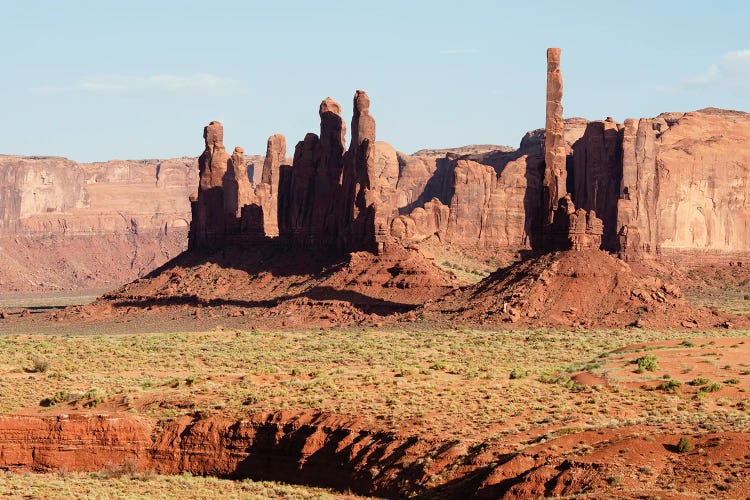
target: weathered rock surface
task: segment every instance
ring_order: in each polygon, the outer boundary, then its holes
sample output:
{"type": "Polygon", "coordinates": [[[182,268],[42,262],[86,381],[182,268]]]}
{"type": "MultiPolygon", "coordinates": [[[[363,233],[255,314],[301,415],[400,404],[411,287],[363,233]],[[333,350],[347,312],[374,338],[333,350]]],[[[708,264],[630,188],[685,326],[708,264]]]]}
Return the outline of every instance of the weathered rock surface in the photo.
{"type": "Polygon", "coordinates": [[[352,141],[346,156],[347,167],[343,179],[346,196],[353,196],[353,200],[347,200],[345,217],[349,220],[345,246],[373,251],[377,253],[383,252],[389,244],[391,222],[398,215],[396,190],[398,179],[398,162],[395,150],[385,143],[377,145],[375,141],[375,121],[369,111],[370,99],[364,91],[358,90],[354,95],[352,126],[352,141]],[[348,214],[350,205],[354,210],[348,214]]]}
{"type": "Polygon", "coordinates": [[[263,210],[264,221],[263,222],[265,235],[271,237],[275,237],[279,235],[278,223],[278,197],[279,173],[282,166],[287,163],[286,154],[286,141],[284,136],[280,134],[275,134],[268,139],[265,159],[263,163],[261,182],[256,185],[256,193],[259,203],[263,210]]]}
{"type": "Polygon", "coordinates": [[[398,152],[397,157],[399,165],[399,175],[397,185],[397,207],[401,215],[407,215],[417,208],[435,198],[439,199],[443,204],[449,205],[452,194],[452,173],[453,163],[445,157],[440,158],[415,155],[411,156],[404,153],[398,152]]]}
{"type": "Polygon", "coordinates": [[[36,214],[67,212],[77,208],[84,208],[90,204],[88,192],[85,187],[85,172],[72,161],[61,158],[28,158],[4,156],[0,158],[0,190],[2,203],[0,203],[0,233],[14,233],[23,229],[22,220],[36,214]]]}
{"type": "Polygon", "coordinates": [[[204,128],[205,149],[199,158],[199,183],[197,196],[192,204],[192,217],[189,248],[218,248],[223,244],[226,231],[226,222],[223,185],[230,159],[223,142],[223,127],[219,121],[213,121],[204,128]]]}
{"type": "Polygon", "coordinates": [[[565,130],[563,119],[562,97],[563,93],[563,83],[560,68],[560,58],[561,50],[557,48],[548,48],[547,53],[547,83],[545,140],[544,144],[545,156],[544,193],[544,211],[542,215],[544,224],[550,224],[552,220],[552,215],[556,209],[558,201],[567,191],[566,181],[567,177],[566,162],[566,152],[564,136],[565,130]]]}
{"type": "Polygon", "coordinates": [[[229,223],[233,226],[237,225],[241,216],[242,207],[258,202],[251,185],[247,171],[243,148],[236,146],[229,162],[229,166],[223,180],[224,200],[224,205],[225,215],[229,223]]]}
{"type": "MultiPolygon", "coordinates": [[[[435,163],[434,176],[426,182],[418,184],[404,180],[403,171],[398,186],[404,186],[411,197],[419,185],[425,186],[423,193],[415,198],[420,201],[428,194],[432,194],[433,198],[394,220],[392,230],[403,241],[416,242],[435,233],[443,241],[465,248],[480,249],[510,248],[515,250],[529,247],[533,218],[540,204],[542,159],[537,148],[509,152],[498,151],[490,154],[472,155],[460,158],[444,158],[435,163]],[[424,221],[428,224],[421,228],[424,221]]],[[[404,165],[415,166],[418,173],[425,172],[421,168],[426,162],[421,158],[412,158],[404,165]]],[[[400,200],[406,199],[405,192],[399,192],[400,200]]]]}
{"type": "MultiPolygon", "coordinates": [[[[398,215],[396,194],[399,171],[397,153],[389,145],[375,143],[375,121],[369,111],[370,99],[362,90],[355,92],[352,125],[352,137],[349,151],[345,147],[346,125],[342,118],[340,105],[330,97],[323,100],[319,107],[320,135],[309,134],[296,145],[292,165],[281,165],[285,157],[285,139],[280,134],[269,138],[263,176],[254,191],[239,189],[235,180],[241,172],[224,174],[227,160],[222,141],[223,130],[218,122],[213,122],[205,129],[206,149],[200,159],[201,182],[197,195],[193,197],[193,217],[190,240],[190,249],[213,250],[223,246],[229,235],[238,235],[242,241],[257,241],[257,237],[247,239],[248,233],[262,237],[277,237],[285,247],[340,252],[367,250],[378,253],[385,250],[390,239],[391,221],[398,215]],[[225,176],[223,185],[216,183],[220,174],[225,176]],[[217,214],[215,206],[223,206],[222,214],[217,214]],[[238,225],[234,214],[241,215],[238,225]],[[247,196],[241,197],[238,193],[247,192],[247,196]]],[[[245,164],[240,154],[228,163],[245,164]]],[[[239,240],[236,236],[229,244],[239,240]]]]}
{"type": "Polygon", "coordinates": [[[498,151],[505,152],[511,152],[515,150],[515,148],[502,145],[486,144],[477,144],[475,145],[469,145],[451,148],[425,149],[421,149],[413,153],[413,156],[431,157],[440,158],[445,157],[446,154],[452,154],[461,156],[494,152],[498,151]]]}
{"type": "Polygon", "coordinates": [[[747,195],[750,191],[750,115],[746,113],[713,109],[707,109],[688,113],[666,113],[652,119],[628,120],[621,124],[608,120],[589,124],[586,134],[574,145],[575,183],[574,199],[585,208],[595,209],[604,221],[604,249],[617,252],[630,259],[645,255],[666,255],[672,253],[690,253],[707,258],[724,253],[747,253],[750,248],[750,234],[746,228],[750,207],[747,195]]]}
{"type": "Polygon", "coordinates": [[[193,158],[133,161],[116,160],[102,163],[80,164],[63,158],[0,156],[0,243],[4,257],[0,266],[0,291],[10,292],[113,287],[146,273],[185,249],[190,212],[187,196],[197,186],[197,161],[193,158]]]}
{"type": "Polygon", "coordinates": [[[683,493],[696,496],[710,484],[721,484],[726,497],[745,498],[750,492],[750,484],[745,473],[705,465],[724,462],[743,463],[749,434],[738,432],[705,433],[695,438],[696,453],[672,453],[679,436],[654,426],[630,426],[607,430],[578,430],[530,444],[518,452],[498,441],[447,440],[443,437],[416,433],[414,429],[398,433],[383,431],[363,420],[334,414],[286,411],[273,413],[255,413],[239,421],[214,415],[207,418],[181,417],[160,423],[138,418],[126,413],[31,416],[0,416],[0,467],[11,472],[94,471],[119,467],[169,474],[185,473],[241,479],[266,480],[322,486],[387,498],[467,498],[494,499],[589,495],[604,498],[623,497],[623,486],[641,496],[665,496],[674,491],[675,481],[683,493]],[[643,474],[642,455],[648,455],[653,473],[643,474]],[[591,445],[582,452],[581,442],[591,445]],[[611,477],[624,478],[615,484],[611,477]]]}
{"type": "Polygon", "coordinates": [[[622,150],[620,135],[621,126],[610,119],[608,120],[589,123],[582,137],[574,144],[572,153],[573,165],[572,173],[573,181],[573,196],[577,206],[589,210],[594,210],[603,221],[604,233],[602,237],[603,248],[616,251],[617,243],[616,221],[617,217],[617,201],[620,191],[621,175],[607,166],[617,164],[622,150]]]}
{"type": "MultiPolygon", "coordinates": [[[[553,252],[519,262],[507,268],[499,269],[476,285],[469,286],[432,304],[425,306],[424,312],[427,317],[437,312],[451,320],[481,325],[523,325],[527,327],[546,327],[623,328],[630,326],[657,328],[679,328],[684,321],[701,328],[716,328],[728,321],[745,323],[747,319],[696,306],[685,300],[679,288],[653,276],[650,271],[643,272],[634,270],[628,264],[606,252],[583,246],[572,251],[553,252]]],[[[579,208],[574,214],[581,222],[591,223],[590,214],[579,208]]]]}
{"type": "MultiPolygon", "coordinates": [[[[603,225],[593,209],[577,209],[568,191],[568,183],[567,148],[565,142],[565,128],[562,103],[563,86],[560,68],[560,48],[550,48],[547,52],[547,87],[545,141],[544,145],[545,157],[545,165],[541,197],[543,201],[540,214],[536,217],[532,234],[532,240],[534,248],[542,251],[599,249],[602,242],[602,231],[603,225]]],[[[579,173],[579,179],[587,179],[590,172],[583,168],[579,173]]]]}

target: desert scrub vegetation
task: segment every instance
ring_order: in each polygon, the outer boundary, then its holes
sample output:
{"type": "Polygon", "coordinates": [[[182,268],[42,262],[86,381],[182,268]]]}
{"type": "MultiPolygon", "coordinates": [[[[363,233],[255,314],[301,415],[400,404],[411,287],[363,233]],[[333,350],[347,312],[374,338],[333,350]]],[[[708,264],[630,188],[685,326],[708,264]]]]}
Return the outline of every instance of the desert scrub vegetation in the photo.
{"type": "Polygon", "coordinates": [[[56,473],[42,474],[0,472],[0,497],[21,498],[102,498],[133,499],[152,498],[175,499],[207,499],[211,498],[242,499],[284,499],[295,500],[316,499],[320,500],[329,499],[333,500],[358,499],[359,497],[323,489],[291,485],[273,482],[236,481],[188,475],[166,476],[149,473],[121,471],[112,471],[108,470],[88,474],[84,473],[60,471],[56,473]]]}
{"type": "MultiPolygon", "coordinates": [[[[35,407],[39,413],[67,411],[124,411],[158,419],[169,419],[184,415],[209,415],[218,413],[237,419],[259,411],[325,411],[370,421],[379,428],[394,429],[407,425],[457,438],[495,438],[512,442],[521,431],[542,431],[553,424],[568,427],[593,428],[655,421],[691,432],[704,421],[717,428],[738,429],[749,424],[750,413],[733,403],[717,408],[670,390],[689,380],[662,379],[662,373],[652,374],[665,384],[661,391],[647,391],[619,382],[615,367],[627,366],[627,376],[632,378],[632,359],[658,355],[658,351],[620,350],[626,346],[655,341],[671,341],[670,349],[685,348],[680,343],[696,332],[532,330],[528,331],[436,330],[396,328],[388,329],[340,329],[305,331],[222,330],[200,333],[163,333],[128,335],[28,335],[0,336],[0,412],[8,414],[35,407]],[[33,357],[53,360],[45,372],[26,371],[33,357]],[[578,372],[588,372],[612,384],[581,384],[576,377],[578,372]],[[674,403],[684,396],[685,404],[674,403]]],[[[711,332],[711,336],[737,336],[738,332],[711,332]]],[[[733,375],[745,384],[737,368],[733,375]]],[[[722,345],[710,347],[722,353],[722,345]]]]}
{"type": "Polygon", "coordinates": [[[676,448],[679,453],[687,453],[693,450],[693,445],[691,440],[687,436],[682,436],[679,441],[676,448]]]}
{"type": "Polygon", "coordinates": [[[650,371],[652,372],[658,370],[658,363],[657,359],[654,355],[648,354],[636,359],[634,362],[637,366],[636,373],[642,373],[645,371],[650,371]]]}

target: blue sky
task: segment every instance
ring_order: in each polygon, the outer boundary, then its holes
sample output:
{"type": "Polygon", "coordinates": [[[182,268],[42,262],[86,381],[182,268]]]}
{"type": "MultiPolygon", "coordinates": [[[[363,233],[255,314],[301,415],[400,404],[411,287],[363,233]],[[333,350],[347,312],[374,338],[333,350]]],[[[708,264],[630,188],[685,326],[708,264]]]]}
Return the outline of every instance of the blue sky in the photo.
{"type": "Polygon", "coordinates": [[[227,149],[241,144],[250,153],[263,153],[268,135],[285,133],[290,149],[307,131],[318,131],[317,104],[328,95],[342,103],[348,122],[354,90],[362,88],[370,93],[379,138],[408,153],[424,147],[450,147],[473,143],[517,144],[525,131],[544,126],[545,47],[562,47],[565,115],[591,119],[653,116],[663,111],[686,111],[711,106],[750,111],[750,1],[559,1],[514,2],[457,0],[351,2],[263,1],[13,1],[1,0],[0,41],[4,47],[0,87],[4,120],[0,125],[0,153],[59,155],[79,161],[94,161],[198,155],[202,149],[202,127],[214,118],[224,122],[227,149]]]}

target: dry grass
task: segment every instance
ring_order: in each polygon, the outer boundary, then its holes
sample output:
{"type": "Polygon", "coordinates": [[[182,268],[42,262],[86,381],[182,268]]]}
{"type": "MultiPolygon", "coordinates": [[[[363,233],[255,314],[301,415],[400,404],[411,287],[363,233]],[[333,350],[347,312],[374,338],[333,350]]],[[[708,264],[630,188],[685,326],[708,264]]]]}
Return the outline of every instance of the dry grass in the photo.
{"type": "MultiPolygon", "coordinates": [[[[242,331],[108,336],[6,336],[0,338],[0,412],[8,414],[34,407],[43,413],[56,410],[127,411],[166,419],[187,413],[217,413],[237,417],[260,411],[295,410],[328,411],[372,421],[378,428],[412,429],[449,438],[495,440],[515,446],[568,429],[612,427],[640,423],[660,425],[673,432],[705,429],[744,430],[749,426],[748,412],[736,405],[706,405],[687,396],[615,383],[613,387],[579,386],[569,376],[582,369],[601,374],[608,352],[628,344],[661,340],[681,340],[707,334],[692,332],[612,331],[545,331],[501,332],[467,330],[434,331],[398,330],[343,330],[279,332],[242,331]],[[42,358],[49,363],[45,372],[32,372],[34,360],[42,358]]],[[[741,366],[726,375],[743,379],[741,366]]],[[[734,331],[710,333],[715,336],[744,335],[734,331]]],[[[656,377],[663,374],[647,371],[640,377],[656,377]]]]}
{"type": "Polygon", "coordinates": [[[24,474],[0,473],[0,497],[12,499],[43,498],[79,498],[116,499],[120,500],[150,498],[177,499],[207,499],[211,498],[234,499],[287,499],[291,500],[316,499],[352,499],[361,498],[352,495],[340,494],[323,489],[289,485],[272,482],[263,482],[222,480],[210,477],[196,477],[186,474],[175,476],[145,475],[121,475],[110,477],[100,473],[86,474],[60,471],[54,474],[24,474]]]}

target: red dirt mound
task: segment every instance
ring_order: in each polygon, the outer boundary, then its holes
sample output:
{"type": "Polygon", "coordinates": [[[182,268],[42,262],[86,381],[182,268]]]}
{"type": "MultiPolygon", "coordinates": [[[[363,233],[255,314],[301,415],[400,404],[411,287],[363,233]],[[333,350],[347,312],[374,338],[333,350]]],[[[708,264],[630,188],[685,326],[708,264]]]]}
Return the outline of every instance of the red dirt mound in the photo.
{"type": "Polygon", "coordinates": [[[602,250],[557,252],[530,259],[497,271],[476,285],[464,289],[427,306],[425,312],[439,312],[453,320],[476,324],[518,323],[530,326],[585,327],[621,328],[627,326],[658,328],[709,328],[719,326],[728,327],[747,324],[746,319],[695,306],[683,299],[680,289],[653,276],[642,276],[632,270],[627,264],[602,250]]]}
{"type": "Polygon", "coordinates": [[[131,314],[138,310],[155,311],[190,309],[197,316],[202,315],[201,309],[217,310],[220,315],[242,316],[258,320],[258,326],[313,326],[344,325],[372,320],[380,316],[406,312],[429,300],[442,296],[457,287],[454,277],[441,269],[418,251],[399,248],[380,256],[365,252],[355,252],[338,259],[307,252],[292,253],[280,252],[272,245],[251,248],[228,248],[211,255],[192,253],[183,254],[148,276],[137,280],[75,312],[90,319],[131,314]]]}

